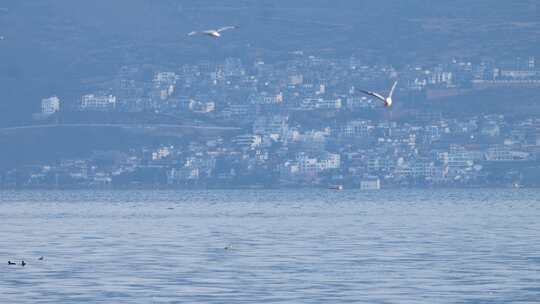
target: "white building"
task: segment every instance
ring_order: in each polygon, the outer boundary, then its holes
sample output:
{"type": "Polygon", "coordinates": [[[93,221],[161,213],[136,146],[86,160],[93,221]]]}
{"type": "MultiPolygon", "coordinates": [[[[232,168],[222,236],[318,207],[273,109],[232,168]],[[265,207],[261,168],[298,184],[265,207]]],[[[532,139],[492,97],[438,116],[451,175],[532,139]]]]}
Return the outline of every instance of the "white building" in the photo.
{"type": "Polygon", "coordinates": [[[308,175],[316,175],[319,170],[318,169],[318,161],[316,158],[312,158],[305,156],[304,156],[300,158],[299,157],[298,161],[300,172],[305,174],[308,175]]]}
{"type": "Polygon", "coordinates": [[[269,94],[265,92],[261,93],[250,97],[252,103],[255,104],[265,105],[274,104],[279,104],[283,103],[283,95],[281,92],[277,94],[269,94]]]}
{"type": "Polygon", "coordinates": [[[261,116],[257,117],[253,125],[253,134],[261,134],[276,135],[281,136],[288,131],[288,116],[275,115],[270,117],[266,116],[261,116]]]}
{"type": "Polygon", "coordinates": [[[194,112],[201,113],[207,113],[214,112],[216,107],[214,102],[213,101],[203,102],[192,100],[190,100],[189,107],[190,110],[194,112]]]}
{"type": "Polygon", "coordinates": [[[174,147],[170,146],[162,146],[156,151],[152,153],[152,160],[157,161],[155,160],[160,160],[169,156],[170,156],[174,147]]]}
{"type": "Polygon", "coordinates": [[[336,98],[338,99],[318,99],[316,104],[316,108],[319,109],[340,109],[342,106],[342,102],[340,98],[336,98]]]}
{"type": "Polygon", "coordinates": [[[53,96],[49,98],[42,99],[41,106],[42,110],[42,114],[47,115],[51,115],[60,110],[60,100],[57,96],[53,96]]]}
{"type": "Polygon", "coordinates": [[[178,78],[178,76],[173,72],[160,72],[155,74],[154,79],[154,85],[157,87],[168,87],[172,85],[175,85],[178,78]]]}
{"type": "Polygon", "coordinates": [[[368,178],[364,178],[360,183],[360,189],[363,190],[380,190],[381,188],[380,179],[377,177],[366,177],[368,178]]]}
{"type": "Polygon", "coordinates": [[[493,145],[488,148],[488,149],[486,153],[486,160],[491,161],[509,161],[513,160],[512,154],[511,153],[510,148],[502,145],[493,145]]]}
{"type": "Polygon", "coordinates": [[[256,148],[256,147],[261,145],[262,143],[262,137],[259,135],[246,134],[248,135],[240,135],[235,137],[232,141],[236,144],[242,147],[256,148]]]}
{"type": "Polygon", "coordinates": [[[82,96],[81,101],[81,110],[100,111],[105,111],[114,109],[116,106],[116,97],[111,95],[98,95],[90,94],[82,96]]]}
{"type": "Polygon", "coordinates": [[[163,101],[167,99],[174,93],[178,77],[174,72],[158,72],[154,77],[154,90],[153,95],[159,100],[163,101]]]}
{"type": "Polygon", "coordinates": [[[301,85],[303,82],[304,81],[303,76],[302,74],[294,74],[289,76],[289,84],[294,86],[299,85],[301,85]]]}
{"type": "Polygon", "coordinates": [[[338,169],[340,168],[341,160],[341,156],[338,154],[327,153],[325,156],[320,159],[318,164],[320,172],[321,171],[323,171],[333,169],[338,169]]]}

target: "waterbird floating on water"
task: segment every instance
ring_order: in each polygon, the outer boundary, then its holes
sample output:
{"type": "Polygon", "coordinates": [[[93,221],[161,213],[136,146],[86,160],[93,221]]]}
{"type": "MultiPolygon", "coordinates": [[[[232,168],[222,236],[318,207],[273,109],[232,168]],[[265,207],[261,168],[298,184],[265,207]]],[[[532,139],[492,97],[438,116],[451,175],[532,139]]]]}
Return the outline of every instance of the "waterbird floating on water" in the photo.
{"type": "Polygon", "coordinates": [[[375,97],[380,100],[384,102],[384,104],[386,107],[390,107],[392,104],[392,97],[398,81],[395,81],[392,87],[388,96],[389,97],[384,97],[384,96],[378,93],[370,91],[360,90],[362,92],[368,95],[375,97]]]}
{"type": "Polygon", "coordinates": [[[8,265],[16,265],[16,263],[14,262],[8,261],[8,265]]]}
{"type": "Polygon", "coordinates": [[[27,263],[23,260],[22,259],[21,266],[23,266],[24,267],[27,263]]]}
{"type": "Polygon", "coordinates": [[[37,259],[41,261],[45,259],[43,258],[45,257],[41,256],[37,259]]]}
{"type": "Polygon", "coordinates": [[[206,35],[214,38],[218,38],[221,37],[221,32],[223,32],[227,30],[235,29],[239,28],[236,26],[227,26],[217,29],[213,29],[202,31],[193,31],[189,33],[188,32],[188,36],[201,35],[206,35]]]}

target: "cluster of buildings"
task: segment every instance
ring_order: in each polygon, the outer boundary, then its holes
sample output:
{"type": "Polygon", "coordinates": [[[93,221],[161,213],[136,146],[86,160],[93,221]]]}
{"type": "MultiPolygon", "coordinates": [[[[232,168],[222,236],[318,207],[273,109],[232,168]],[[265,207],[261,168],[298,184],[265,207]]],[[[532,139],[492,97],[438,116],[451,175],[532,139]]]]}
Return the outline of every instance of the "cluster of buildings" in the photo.
{"type": "MultiPolygon", "coordinates": [[[[517,84],[540,85],[540,73],[536,68],[534,57],[498,63],[486,60],[474,63],[458,60],[430,67],[407,66],[400,70],[384,65],[366,65],[354,58],[337,60],[308,56],[298,56],[288,61],[270,64],[259,60],[247,66],[240,59],[230,58],[219,64],[207,62],[164,68],[141,66],[125,66],[111,79],[97,90],[65,105],[69,111],[97,111],[139,113],[160,113],[183,119],[191,119],[241,127],[242,133],[201,140],[164,140],[120,151],[95,151],[91,156],[11,169],[0,174],[0,185],[7,187],[96,187],[331,187],[339,186],[368,189],[411,186],[540,186],[540,118],[530,117],[517,121],[498,113],[451,118],[417,109],[409,109],[414,114],[394,120],[378,101],[363,95],[358,89],[388,87],[393,77],[401,79],[397,97],[420,91],[469,88],[484,85],[517,84]]],[[[42,100],[42,115],[53,115],[65,106],[57,96],[42,100]]]]}
{"type": "MultiPolygon", "coordinates": [[[[398,70],[389,65],[367,65],[357,58],[341,59],[327,59],[311,56],[303,56],[287,61],[273,64],[257,61],[247,67],[239,58],[228,58],[222,63],[203,62],[198,64],[190,64],[169,68],[142,65],[122,67],[115,77],[103,83],[96,84],[97,90],[81,96],[79,100],[66,102],[67,110],[97,111],[142,112],[146,111],[171,113],[180,112],[216,113],[222,116],[242,115],[256,107],[276,105],[288,110],[305,110],[355,108],[372,108],[379,105],[357,91],[359,85],[386,89],[394,78],[400,80],[399,89],[403,92],[432,91],[483,88],[487,86],[527,86],[540,87],[540,72],[534,56],[497,61],[485,59],[474,62],[456,59],[446,63],[428,66],[408,65],[398,70]],[[149,78],[148,69],[154,73],[149,78]]],[[[42,115],[50,115],[60,110],[60,98],[53,96],[42,100],[42,115]]]]}

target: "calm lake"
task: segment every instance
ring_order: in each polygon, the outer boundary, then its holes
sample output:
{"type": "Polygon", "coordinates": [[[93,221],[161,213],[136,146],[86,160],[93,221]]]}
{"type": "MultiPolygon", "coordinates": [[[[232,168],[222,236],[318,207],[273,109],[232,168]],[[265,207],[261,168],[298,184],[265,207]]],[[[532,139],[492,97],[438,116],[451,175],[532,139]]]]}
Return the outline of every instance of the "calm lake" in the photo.
{"type": "Polygon", "coordinates": [[[156,191],[40,191],[0,192],[0,303],[540,303],[540,189],[475,190],[394,190],[373,192],[316,190],[156,191]],[[8,260],[14,261],[19,265],[8,265],[8,260]],[[24,267],[20,266],[21,259],[28,264],[24,267]]]}

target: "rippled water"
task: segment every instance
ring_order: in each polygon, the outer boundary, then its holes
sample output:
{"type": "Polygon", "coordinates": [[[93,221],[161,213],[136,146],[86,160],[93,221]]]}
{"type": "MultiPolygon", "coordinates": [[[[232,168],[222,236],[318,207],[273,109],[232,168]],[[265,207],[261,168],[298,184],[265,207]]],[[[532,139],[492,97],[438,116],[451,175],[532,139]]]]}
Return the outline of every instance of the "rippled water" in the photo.
{"type": "Polygon", "coordinates": [[[497,190],[344,192],[299,190],[295,191],[207,191],[161,192],[157,191],[95,192],[0,192],[0,303],[410,303],[540,303],[540,190],[497,190]],[[7,265],[7,260],[28,262],[26,267],[7,265]]]}

